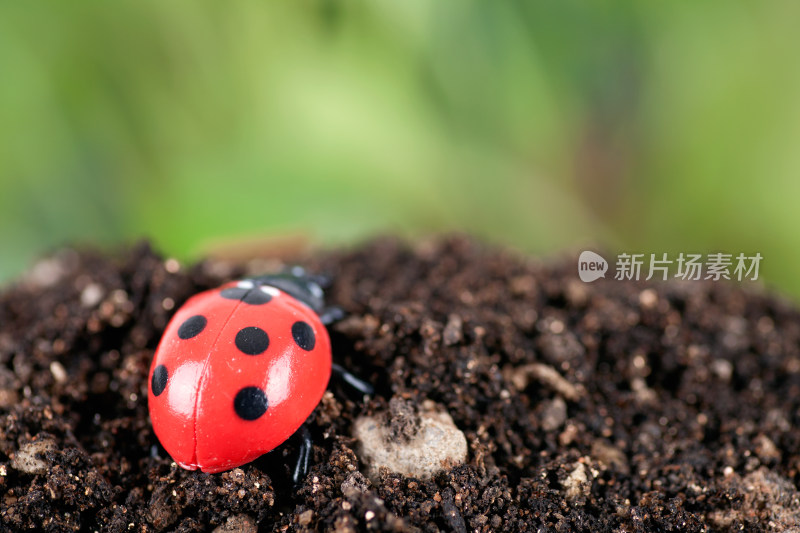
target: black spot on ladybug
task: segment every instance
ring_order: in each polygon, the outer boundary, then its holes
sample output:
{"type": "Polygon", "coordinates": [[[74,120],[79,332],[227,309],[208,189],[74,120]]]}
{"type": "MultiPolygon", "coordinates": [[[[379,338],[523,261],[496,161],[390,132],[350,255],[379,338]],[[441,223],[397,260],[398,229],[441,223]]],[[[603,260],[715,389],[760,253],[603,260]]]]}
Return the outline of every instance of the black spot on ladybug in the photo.
{"type": "Polygon", "coordinates": [[[152,391],[155,396],[159,396],[165,389],[167,384],[168,378],[168,371],[164,365],[158,365],[155,369],[152,376],[151,385],[152,391]]]}
{"type": "Polygon", "coordinates": [[[240,300],[252,289],[247,289],[236,287],[231,287],[233,288],[228,288],[221,291],[220,295],[224,298],[232,300],[240,300]]]}
{"type": "Polygon", "coordinates": [[[248,304],[255,305],[259,305],[267,303],[271,301],[272,297],[271,295],[261,290],[256,289],[252,289],[245,295],[242,301],[248,304]]]}
{"type": "Polygon", "coordinates": [[[255,420],[262,416],[266,412],[268,405],[268,401],[265,393],[260,388],[253,386],[248,386],[240,390],[236,395],[234,399],[234,409],[237,415],[242,419],[250,421],[255,420]]]}
{"type": "Polygon", "coordinates": [[[259,289],[252,289],[237,287],[233,287],[222,290],[219,294],[224,298],[234,300],[238,300],[251,305],[259,305],[267,303],[273,299],[271,295],[259,289]]]}
{"type": "Polygon", "coordinates": [[[245,354],[250,355],[258,355],[264,352],[269,347],[269,338],[266,332],[260,328],[256,327],[245,327],[238,332],[235,338],[235,344],[238,349],[245,354]]]}
{"type": "Polygon", "coordinates": [[[178,334],[179,338],[186,340],[194,337],[203,331],[207,324],[207,319],[201,315],[196,315],[191,317],[182,323],[178,330],[178,334]]]}
{"type": "Polygon", "coordinates": [[[308,351],[314,350],[315,342],[315,335],[312,327],[308,323],[301,321],[293,323],[292,330],[292,335],[295,342],[301,349],[308,351]]]}

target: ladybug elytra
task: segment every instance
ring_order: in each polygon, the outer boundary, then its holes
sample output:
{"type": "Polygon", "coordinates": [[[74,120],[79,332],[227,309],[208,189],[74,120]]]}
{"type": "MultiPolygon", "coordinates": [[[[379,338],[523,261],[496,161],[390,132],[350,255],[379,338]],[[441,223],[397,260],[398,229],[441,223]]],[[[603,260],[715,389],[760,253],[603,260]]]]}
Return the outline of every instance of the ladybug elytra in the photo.
{"type": "Polygon", "coordinates": [[[320,284],[300,271],[233,282],[193,296],[176,313],[168,325],[157,349],[150,369],[148,404],[154,430],[165,450],[183,468],[211,473],[225,471],[247,463],[280,445],[299,429],[320,401],[328,385],[332,369],[331,343],[324,324],[337,317],[335,308],[325,309],[320,284]]]}

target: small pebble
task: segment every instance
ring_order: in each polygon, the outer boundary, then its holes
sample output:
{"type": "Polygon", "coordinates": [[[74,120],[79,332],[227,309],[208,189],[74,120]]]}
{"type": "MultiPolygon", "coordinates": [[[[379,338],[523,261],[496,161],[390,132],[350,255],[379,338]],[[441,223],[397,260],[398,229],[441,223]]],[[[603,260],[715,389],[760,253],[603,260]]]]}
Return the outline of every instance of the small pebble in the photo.
{"type": "Polygon", "coordinates": [[[623,451],[617,447],[598,439],[592,443],[591,452],[592,458],[598,462],[608,467],[612,467],[626,475],[630,473],[630,469],[627,458],[623,451]]]}
{"type": "Polygon", "coordinates": [[[11,461],[11,466],[15,469],[30,474],[39,474],[43,473],[47,470],[49,463],[44,457],[45,453],[56,449],[56,445],[54,441],[50,439],[44,439],[40,440],[35,440],[24,445],[15,453],[11,461]]]}
{"type": "MultiPolygon", "coordinates": [[[[537,346],[541,351],[544,358],[552,364],[558,366],[562,363],[576,360],[582,358],[585,354],[585,349],[576,336],[570,332],[554,333],[548,332],[544,332],[537,342],[537,346]]],[[[560,324],[560,326],[555,326],[563,328],[563,322],[556,321],[552,324],[560,324]]]]}
{"type": "Polygon", "coordinates": [[[448,317],[448,321],[442,333],[443,341],[446,346],[451,346],[457,344],[462,341],[463,337],[463,330],[462,332],[463,322],[462,320],[458,315],[452,314],[448,317]]]}
{"type": "Polygon", "coordinates": [[[567,501],[573,504],[580,504],[584,503],[586,497],[590,494],[592,485],[589,474],[587,472],[587,467],[583,464],[579,462],[567,477],[562,483],[567,501]]]}
{"type": "Polygon", "coordinates": [[[385,415],[365,416],[358,418],[354,424],[353,435],[359,443],[359,458],[367,468],[366,476],[374,481],[378,480],[381,467],[407,476],[423,479],[431,478],[436,473],[466,460],[467,452],[467,443],[465,435],[455,425],[449,414],[430,408],[419,414],[416,433],[402,438],[392,437],[391,423],[385,415]]]}
{"type": "Polygon", "coordinates": [[[654,289],[649,288],[644,290],[639,293],[639,302],[643,309],[651,309],[655,307],[658,302],[658,295],[654,289]]]}
{"type": "Polygon", "coordinates": [[[764,462],[779,461],[781,457],[781,451],[770,438],[763,434],[759,434],[754,440],[756,453],[760,459],[764,462]]]}
{"type": "Polygon", "coordinates": [[[80,299],[82,306],[89,308],[95,307],[100,302],[106,293],[99,284],[93,282],[86,286],[81,293],[80,299]]]}
{"type": "Polygon", "coordinates": [[[172,274],[179,272],[181,266],[178,260],[172,258],[168,258],[164,263],[164,267],[166,271],[172,274]]]}
{"type": "Polygon", "coordinates": [[[68,376],[66,370],[62,364],[58,361],[52,361],[49,366],[50,371],[55,381],[60,384],[66,383],[68,376]]]}
{"type": "Polygon", "coordinates": [[[734,371],[733,365],[729,360],[718,358],[711,361],[711,370],[722,382],[727,383],[732,379],[734,371]]]}
{"type": "Polygon", "coordinates": [[[541,413],[541,426],[544,431],[553,431],[561,427],[567,419],[567,406],[565,401],[560,397],[556,397],[549,401],[544,402],[541,413]]]}
{"type": "Polygon", "coordinates": [[[60,281],[67,271],[67,267],[59,257],[54,257],[46,258],[34,264],[26,276],[28,282],[36,286],[44,288],[50,287],[60,281]]]}

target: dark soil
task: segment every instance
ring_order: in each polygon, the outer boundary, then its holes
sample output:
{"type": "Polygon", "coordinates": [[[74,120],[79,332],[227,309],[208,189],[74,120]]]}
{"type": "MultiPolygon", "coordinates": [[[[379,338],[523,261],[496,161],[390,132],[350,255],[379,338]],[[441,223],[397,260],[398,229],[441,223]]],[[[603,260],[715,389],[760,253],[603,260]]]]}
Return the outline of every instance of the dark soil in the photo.
{"type": "Polygon", "coordinates": [[[693,282],[649,284],[603,280],[588,285],[578,281],[574,260],[549,265],[457,237],[408,247],[391,239],[375,241],[353,251],[322,253],[299,259],[309,269],[333,275],[328,301],[342,307],[349,316],[331,328],[335,360],[376,385],[379,394],[366,405],[334,385],[309,421],[315,441],[311,472],[298,492],[288,482],[297,444],[291,440],[252,464],[218,475],[180,470],[159,445],[147,417],[147,375],[153,351],[170,316],[190,295],[252,270],[259,273],[281,266],[277,261],[256,261],[240,266],[208,262],[182,269],[141,245],[114,259],[95,253],[64,251],[41,263],[0,296],[0,481],[2,530],[89,531],[284,531],[288,530],[499,531],[783,531],[800,527],[800,313],[784,301],[733,284],[693,282]],[[427,481],[386,473],[376,485],[364,478],[350,430],[354,416],[386,409],[392,397],[399,406],[432,400],[447,410],[469,441],[468,461],[427,481]]]}

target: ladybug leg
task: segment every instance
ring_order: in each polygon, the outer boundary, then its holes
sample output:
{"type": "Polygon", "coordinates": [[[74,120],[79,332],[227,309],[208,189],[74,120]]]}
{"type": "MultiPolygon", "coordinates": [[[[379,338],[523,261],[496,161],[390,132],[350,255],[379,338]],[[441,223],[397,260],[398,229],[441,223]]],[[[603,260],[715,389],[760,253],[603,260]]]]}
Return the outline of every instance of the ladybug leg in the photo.
{"type": "Polygon", "coordinates": [[[292,479],[294,488],[298,489],[301,485],[309,470],[312,447],[312,441],[310,432],[305,424],[300,427],[297,433],[298,438],[301,440],[299,448],[297,461],[293,473],[292,479]]]}
{"type": "Polygon", "coordinates": [[[333,375],[343,382],[363,395],[374,395],[375,391],[374,387],[369,383],[357,377],[353,374],[349,372],[339,365],[335,363],[332,366],[333,375]]]}

